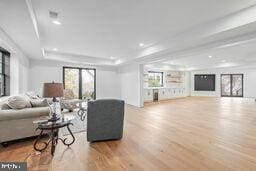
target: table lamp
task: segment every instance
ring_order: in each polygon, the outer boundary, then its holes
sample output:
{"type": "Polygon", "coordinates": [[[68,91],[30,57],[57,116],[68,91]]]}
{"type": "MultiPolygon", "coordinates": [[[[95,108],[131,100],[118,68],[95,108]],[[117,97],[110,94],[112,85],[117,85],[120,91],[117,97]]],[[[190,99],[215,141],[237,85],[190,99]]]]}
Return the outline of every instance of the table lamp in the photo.
{"type": "Polygon", "coordinates": [[[57,97],[63,97],[63,87],[62,83],[58,83],[53,82],[49,83],[44,83],[43,92],[43,97],[46,98],[53,98],[53,110],[51,118],[48,120],[54,122],[58,120],[59,118],[58,116],[57,118],[56,107],[56,103],[58,102],[57,97]]]}

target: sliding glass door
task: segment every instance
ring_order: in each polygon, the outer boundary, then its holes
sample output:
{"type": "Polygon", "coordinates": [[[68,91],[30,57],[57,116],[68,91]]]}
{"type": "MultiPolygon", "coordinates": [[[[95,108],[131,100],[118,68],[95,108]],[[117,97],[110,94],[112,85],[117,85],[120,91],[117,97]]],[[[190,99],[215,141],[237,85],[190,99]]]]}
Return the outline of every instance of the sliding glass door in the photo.
{"type": "Polygon", "coordinates": [[[82,96],[83,100],[85,98],[90,98],[95,99],[95,70],[93,69],[83,69],[81,70],[82,78],[82,96]]]}
{"type": "Polygon", "coordinates": [[[221,77],[221,96],[224,97],[243,97],[243,74],[222,74],[221,77]]]}
{"type": "Polygon", "coordinates": [[[63,76],[64,88],[72,91],[75,97],[75,98],[84,99],[95,99],[96,97],[96,71],[95,69],[85,68],[64,67],[63,67],[63,76]]]}

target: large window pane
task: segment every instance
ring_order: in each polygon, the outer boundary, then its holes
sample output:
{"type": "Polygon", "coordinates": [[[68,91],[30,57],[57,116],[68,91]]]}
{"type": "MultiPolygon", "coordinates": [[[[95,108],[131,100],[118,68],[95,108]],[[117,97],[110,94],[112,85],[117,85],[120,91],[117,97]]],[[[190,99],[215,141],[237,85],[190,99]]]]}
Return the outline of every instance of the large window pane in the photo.
{"type": "Polygon", "coordinates": [[[65,89],[70,90],[72,90],[74,94],[74,98],[79,98],[79,70],[77,69],[73,69],[65,68],[64,70],[65,74],[64,72],[65,78],[64,77],[65,85],[65,89]]]}
{"type": "Polygon", "coordinates": [[[63,66],[64,76],[64,85],[65,89],[67,89],[72,90],[75,95],[75,98],[84,99],[95,99],[96,97],[95,85],[96,71],[95,69],[78,68],[64,67],[63,66]]]}
{"type": "Polygon", "coordinates": [[[5,50],[4,49],[0,47],[0,96],[6,96],[10,95],[10,53],[5,50]]]}
{"type": "Polygon", "coordinates": [[[4,74],[3,69],[3,63],[0,62],[0,74],[4,74]]]}
{"type": "Polygon", "coordinates": [[[10,95],[10,78],[11,77],[7,76],[5,78],[5,95],[8,96],[10,95]]]}
{"type": "Polygon", "coordinates": [[[230,75],[222,75],[221,78],[221,95],[224,96],[230,96],[231,94],[231,79],[230,75]]]}
{"type": "Polygon", "coordinates": [[[221,96],[236,97],[242,97],[243,95],[243,75],[241,74],[223,74],[225,75],[221,75],[221,96]]]}
{"type": "Polygon", "coordinates": [[[10,57],[6,55],[4,55],[4,62],[5,66],[4,64],[5,72],[4,70],[5,74],[6,75],[10,76],[10,57]]]}
{"type": "Polygon", "coordinates": [[[152,71],[148,72],[148,77],[149,87],[162,87],[163,85],[163,72],[150,72],[152,71]]]}
{"type": "Polygon", "coordinates": [[[242,96],[243,94],[243,87],[242,83],[243,85],[243,80],[242,75],[232,75],[232,95],[235,96],[242,96]]]}
{"type": "Polygon", "coordinates": [[[95,74],[95,70],[86,69],[82,69],[82,98],[85,99],[94,99],[95,95],[95,90],[94,92],[95,85],[94,80],[95,74]]]}
{"type": "Polygon", "coordinates": [[[0,75],[0,96],[4,96],[5,95],[4,90],[4,76],[2,75],[0,75]]]}

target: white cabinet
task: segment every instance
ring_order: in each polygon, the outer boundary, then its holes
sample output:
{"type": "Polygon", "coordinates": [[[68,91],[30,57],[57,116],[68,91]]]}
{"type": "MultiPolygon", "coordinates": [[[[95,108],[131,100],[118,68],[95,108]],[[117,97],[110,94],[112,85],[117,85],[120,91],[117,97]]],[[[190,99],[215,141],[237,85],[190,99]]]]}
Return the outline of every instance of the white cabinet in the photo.
{"type": "MultiPolygon", "coordinates": [[[[184,87],[172,87],[168,88],[154,88],[158,90],[158,99],[159,101],[162,100],[175,99],[173,98],[187,97],[186,92],[184,87]]],[[[153,100],[153,89],[144,89],[144,102],[152,102],[153,100]]]]}
{"type": "Polygon", "coordinates": [[[171,99],[181,97],[186,97],[185,92],[185,88],[168,88],[168,99],[171,99]]]}
{"type": "Polygon", "coordinates": [[[158,90],[158,96],[159,100],[163,100],[168,99],[168,93],[167,89],[163,88],[162,88],[158,90]]]}
{"type": "Polygon", "coordinates": [[[153,101],[153,90],[151,89],[144,89],[144,102],[149,102],[153,101]]]}

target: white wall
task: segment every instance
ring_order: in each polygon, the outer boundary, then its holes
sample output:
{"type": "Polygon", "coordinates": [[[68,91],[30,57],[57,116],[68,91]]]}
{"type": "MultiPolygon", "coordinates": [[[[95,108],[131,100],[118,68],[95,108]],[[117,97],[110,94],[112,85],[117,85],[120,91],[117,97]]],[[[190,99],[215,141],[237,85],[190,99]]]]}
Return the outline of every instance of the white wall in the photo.
{"type": "Polygon", "coordinates": [[[121,99],[125,100],[126,103],[132,105],[139,107],[142,107],[143,105],[143,100],[142,96],[143,92],[143,68],[141,65],[137,64],[127,64],[129,65],[122,66],[118,68],[119,85],[121,93],[120,92],[121,98],[121,99]]]}
{"type": "Polygon", "coordinates": [[[29,60],[15,43],[0,27],[0,46],[5,49],[11,53],[10,60],[10,93],[11,95],[23,93],[27,91],[28,89],[28,76],[29,60]]]}
{"type": "Polygon", "coordinates": [[[242,69],[228,68],[226,69],[221,69],[209,70],[195,71],[191,72],[191,96],[208,96],[219,97],[221,96],[220,87],[220,75],[223,74],[244,74],[244,97],[256,97],[256,69],[242,69]],[[215,83],[216,91],[194,91],[194,75],[197,74],[216,74],[216,81],[215,83]]]}
{"type": "Polygon", "coordinates": [[[112,67],[104,67],[84,65],[79,65],[75,64],[56,61],[46,60],[30,60],[29,77],[29,91],[35,91],[37,94],[42,95],[43,83],[55,81],[56,82],[63,82],[63,72],[63,66],[79,67],[90,68],[95,68],[96,70],[96,97],[97,99],[104,98],[120,98],[117,75],[116,68],[112,67]]]}

